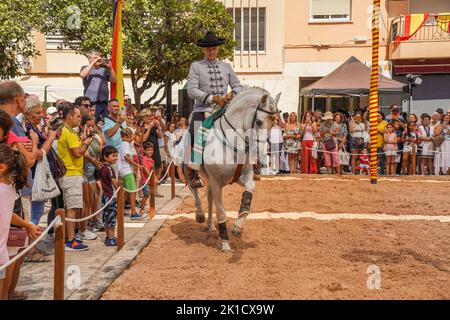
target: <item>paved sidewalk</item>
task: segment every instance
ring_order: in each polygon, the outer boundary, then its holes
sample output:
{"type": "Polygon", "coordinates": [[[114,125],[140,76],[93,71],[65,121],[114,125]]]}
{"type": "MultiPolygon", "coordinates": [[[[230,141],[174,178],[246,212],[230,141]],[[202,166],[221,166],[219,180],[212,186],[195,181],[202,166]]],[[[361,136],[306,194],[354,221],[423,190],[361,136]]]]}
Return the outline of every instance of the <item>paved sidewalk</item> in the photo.
{"type": "MultiPolygon", "coordinates": [[[[107,273],[108,269],[102,269],[108,261],[118,256],[116,247],[106,247],[103,242],[105,238],[105,232],[99,232],[97,240],[85,242],[89,245],[89,250],[84,252],[66,252],[65,255],[65,299],[69,298],[76,290],[89,282],[95,282],[95,277],[102,277],[98,272],[101,270],[107,273]]],[[[29,295],[29,300],[44,300],[53,299],[54,257],[54,243],[46,243],[42,241],[37,247],[43,249],[50,254],[51,262],[37,263],[24,263],[21,270],[19,282],[17,290],[25,292],[29,295]]],[[[154,220],[145,219],[138,221],[130,221],[129,216],[125,216],[125,246],[132,247],[147,245],[142,243],[142,236],[139,236],[139,231],[144,230],[151,230],[153,236],[166,219],[158,219],[158,214],[165,215],[169,213],[163,207],[171,201],[171,193],[170,184],[165,184],[158,188],[159,192],[163,194],[165,198],[156,198],[156,216],[154,220]]],[[[177,183],[176,188],[177,197],[174,200],[186,195],[186,189],[182,192],[185,186],[177,183]]],[[[131,262],[139,252],[133,252],[133,256],[128,255],[126,263],[131,262]]],[[[44,216],[41,221],[46,221],[46,216],[44,216]]],[[[151,237],[145,240],[150,241],[151,237]]]]}

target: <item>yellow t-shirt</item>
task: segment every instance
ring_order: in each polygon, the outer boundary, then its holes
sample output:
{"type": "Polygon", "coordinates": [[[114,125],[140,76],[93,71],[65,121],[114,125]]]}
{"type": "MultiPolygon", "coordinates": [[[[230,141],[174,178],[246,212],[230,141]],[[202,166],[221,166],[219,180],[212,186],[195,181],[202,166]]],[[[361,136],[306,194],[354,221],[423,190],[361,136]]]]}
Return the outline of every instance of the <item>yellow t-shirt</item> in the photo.
{"type": "Polygon", "coordinates": [[[382,134],[378,131],[382,131],[384,132],[387,125],[388,124],[387,121],[383,120],[378,124],[377,130],[378,128],[377,135],[378,135],[377,148],[383,148],[384,146],[384,133],[382,134]]]}
{"type": "Polygon", "coordinates": [[[81,141],[78,135],[75,131],[64,126],[62,130],[61,135],[58,141],[58,152],[61,159],[67,168],[67,172],[65,176],[83,176],[83,167],[84,163],[83,160],[83,156],[79,158],[74,158],[71,153],[69,149],[80,147],[81,145],[81,141]]]}

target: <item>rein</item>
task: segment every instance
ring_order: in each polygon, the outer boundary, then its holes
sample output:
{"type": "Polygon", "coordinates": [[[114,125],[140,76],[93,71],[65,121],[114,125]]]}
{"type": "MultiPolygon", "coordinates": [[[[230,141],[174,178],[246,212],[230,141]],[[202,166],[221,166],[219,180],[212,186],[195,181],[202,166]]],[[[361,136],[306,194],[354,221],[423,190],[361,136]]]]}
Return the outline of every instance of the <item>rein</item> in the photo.
{"type": "MultiPolygon", "coordinates": [[[[249,143],[237,130],[230,122],[227,118],[226,115],[226,111],[220,119],[219,122],[223,137],[224,137],[223,143],[226,147],[227,145],[227,139],[222,123],[222,118],[224,118],[227,123],[234,131],[243,140],[245,144],[245,153],[247,153],[249,149],[249,143]]],[[[258,111],[260,111],[270,115],[270,116],[274,116],[278,111],[273,112],[266,110],[261,107],[261,102],[259,102],[255,111],[254,116],[252,121],[252,125],[251,129],[255,129],[255,125],[256,123],[258,111]]],[[[258,139],[254,140],[258,143],[262,143],[265,142],[258,139]]],[[[238,153],[237,147],[234,147],[234,153],[238,153]]]]}

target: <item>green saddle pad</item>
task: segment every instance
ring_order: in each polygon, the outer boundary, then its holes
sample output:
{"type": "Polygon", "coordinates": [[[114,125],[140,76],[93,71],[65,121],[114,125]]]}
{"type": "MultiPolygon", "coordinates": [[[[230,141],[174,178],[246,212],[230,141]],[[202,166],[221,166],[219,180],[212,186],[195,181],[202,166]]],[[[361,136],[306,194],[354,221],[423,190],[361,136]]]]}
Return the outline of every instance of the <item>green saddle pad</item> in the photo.
{"type": "Polygon", "coordinates": [[[213,113],[209,117],[202,121],[202,123],[194,137],[194,145],[193,149],[191,153],[191,162],[198,164],[203,164],[203,151],[205,147],[209,131],[213,126],[215,121],[219,119],[226,111],[226,106],[220,110],[213,113]]]}

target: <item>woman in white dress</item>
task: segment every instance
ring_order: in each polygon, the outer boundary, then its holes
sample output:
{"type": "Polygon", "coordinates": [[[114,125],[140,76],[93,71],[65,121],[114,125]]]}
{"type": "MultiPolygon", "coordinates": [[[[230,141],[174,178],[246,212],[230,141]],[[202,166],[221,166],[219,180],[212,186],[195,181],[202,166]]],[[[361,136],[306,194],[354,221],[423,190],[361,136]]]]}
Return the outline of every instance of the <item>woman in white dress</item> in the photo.
{"type": "Polygon", "coordinates": [[[442,135],[443,139],[442,143],[438,146],[436,146],[434,164],[435,175],[444,174],[450,174],[450,114],[448,114],[443,116],[441,125],[436,128],[436,134],[442,135]]]}
{"type": "Polygon", "coordinates": [[[419,132],[420,136],[419,138],[421,151],[420,158],[420,164],[421,174],[425,176],[425,165],[428,171],[428,175],[432,175],[433,173],[434,146],[432,141],[435,134],[434,129],[430,124],[431,118],[428,114],[424,113],[421,117],[422,123],[419,128],[419,132]]]}

